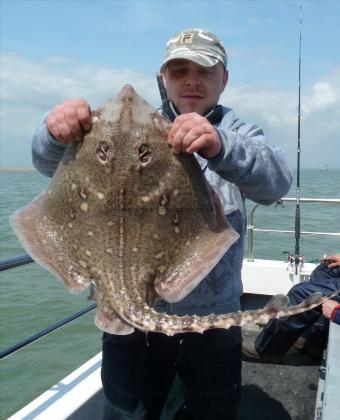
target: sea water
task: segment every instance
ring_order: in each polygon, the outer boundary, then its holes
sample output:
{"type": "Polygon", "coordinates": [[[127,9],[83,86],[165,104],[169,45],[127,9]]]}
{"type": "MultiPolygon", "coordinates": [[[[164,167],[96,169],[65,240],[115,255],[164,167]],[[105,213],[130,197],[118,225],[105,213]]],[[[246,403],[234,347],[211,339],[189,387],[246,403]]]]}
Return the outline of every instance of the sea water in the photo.
{"type": "MultiPolygon", "coordinates": [[[[45,337],[0,362],[0,404],[1,408],[0,419],[4,419],[29,402],[101,350],[101,333],[93,324],[94,310],[64,328],[45,337]]],[[[36,263],[23,267],[0,273],[0,346],[2,350],[57,321],[87,306],[87,292],[77,295],[71,295],[65,289],[62,283],[36,263]]],[[[17,209],[21,208],[47,187],[49,180],[36,172],[7,171],[0,173],[0,260],[25,253],[9,225],[9,216],[17,209]]],[[[340,198],[340,170],[324,170],[302,170],[301,177],[301,197],[312,198],[340,198]]],[[[340,232],[340,205],[333,205],[301,203],[301,231],[326,232],[340,232]]],[[[295,245],[294,234],[255,232],[254,245],[254,258],[285,260],[287,256],[284,252],[293,252],[295,245]]],[[[261,206],[256,210],[254,222],[256,228],[294,230],[295,220],[295,204],[286,203],[283,205],[261,206]]],[[[317,263],[324,254],[340,253],[340,236],[322,236],[301,234],[300,251],[305,257],[305,261],[317,263]]],[[[294,197],[296,189],[294,185],[287,197],[294,197]]],[[[255,203],[246,201],[247,213],[255,203]]]]}

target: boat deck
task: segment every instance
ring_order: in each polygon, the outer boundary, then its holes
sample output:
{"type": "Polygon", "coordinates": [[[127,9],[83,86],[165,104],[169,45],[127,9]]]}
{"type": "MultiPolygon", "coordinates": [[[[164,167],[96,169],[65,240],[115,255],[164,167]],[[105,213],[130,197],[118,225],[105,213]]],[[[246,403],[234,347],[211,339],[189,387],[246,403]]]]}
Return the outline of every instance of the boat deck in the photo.
{"type": "MultiPolygon", "coordinates": [[[[336,397],[340,379],[338,375],[340,367],[340,360],[337,356],[340,340],[340,326],[331,323],[327,360],[327,367],[320,366],[320,362],[297,350],[291,349],[280,364],[270,364],[243,362],[242,383],[242,395],[237,420],[335,420],[340,418],[340,402],[336,397]]],[[[10,420],[43,420],[47,418],[75,420],[100,419],[102,394],[100,375],[101,354],[99,353],[79,368],[11,417],[10,420]]],[[[160,420],[172,420],[178,408],[182,405],[183,395],[180,381],[176,380],[169,396],[168,403],[160,420]]],[[[252,309],[260,307],[268,300],[268,296],[254,295],[245,294],[242,299],[242,309],[252,309]]],[[[243,336],[254,337],[259,333],[259,327],[243,328],[243,336]]],[[[177,415],[176,420],[186,420],[177,415]]]]}
{"type": "MultiPolygon", "coordinates": [[[[242,393],[237,420],[313,420],[316,404],[320,371],[320,362],[299,351],[292,349],[286,355],[282,364],[270,364],[243,362],[242,383],[242,393]]],[[[100,380],[100,372],[101,354],[99,354],[73,373],[11,417],[10,420],[27,420],[52,418],[74,420],[100,419],[102,392],[100,380]],[[79,405],[75,410],[75,400],[79,405]]],[[[160,420],[172,420],[174,415],[183,400],[181,384],[177,381],[169,397],[167,406],[160,420]]],[[[245,329],[242,334],[254,337],[259,332],[255,329],[245,329]]],[[[185,420],[179,417],[175,420],[185,420]]]]}
{"type": "MultiPolygon", "coordinates": [[[[291,349],[286,355],[281,364],[275,364],[253,363],[243,361],[242,384],[242,393],[239,411],[238,420],[308,420],[314,419],[315,403],[318,387],[320,372],[320,362],[297,350],[291,349]]],[[[255,337],[259,332],[253,329],[244,331],[244,335],[255,337]]]]}

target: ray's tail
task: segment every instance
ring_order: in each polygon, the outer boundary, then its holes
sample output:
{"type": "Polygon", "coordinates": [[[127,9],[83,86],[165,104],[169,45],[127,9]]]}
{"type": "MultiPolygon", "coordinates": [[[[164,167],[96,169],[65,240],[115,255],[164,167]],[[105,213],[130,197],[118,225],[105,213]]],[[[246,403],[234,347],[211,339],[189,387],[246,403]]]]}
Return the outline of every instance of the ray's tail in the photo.
{"type": "Polygon", "coordinates": [[[146,305],[135,305],[130,301],[121,310],[117,311],[119,316],[135,328],[145,331],[160,332],[170,336],[177,333],[190,332],[197,332],[202,333],[207,330],[215,328],[219,328],[228,329],[233,326],[240,326],[256,324],[266,324],[271,318],[279,318],[305,312],[318,306],[324,302],[340,294],[340,289],[324,296],[319,293],[314,293],[297,305],[287,307],[288,299],[286,295],[277,295],[272,298],[264,308],[256,310],[240,311],[226,314],[202,316],[193,315],[180,317],[175,315],[169,315],[156,312],[155,310],[146,305]]]}

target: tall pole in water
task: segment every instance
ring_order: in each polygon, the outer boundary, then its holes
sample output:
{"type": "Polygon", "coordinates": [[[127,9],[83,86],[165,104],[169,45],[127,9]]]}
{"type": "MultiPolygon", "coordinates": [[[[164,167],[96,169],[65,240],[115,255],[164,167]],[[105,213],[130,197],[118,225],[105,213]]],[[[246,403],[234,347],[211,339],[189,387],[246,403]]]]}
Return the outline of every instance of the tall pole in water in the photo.
{"type": "Polygon", "coordinates": [[[296,202],[295,225],[295,254],[294,258],[295,262],[295,275],[299,274],[298,273],[298,269],[300,262],[300,158],[301,150],[300,146],[301,132],[301,57],[302,23],[302,6],[300,6],[299,29],[299,52],[298,87],[298,131],[297,154],[297,173],[296,196],[296,202]]]}

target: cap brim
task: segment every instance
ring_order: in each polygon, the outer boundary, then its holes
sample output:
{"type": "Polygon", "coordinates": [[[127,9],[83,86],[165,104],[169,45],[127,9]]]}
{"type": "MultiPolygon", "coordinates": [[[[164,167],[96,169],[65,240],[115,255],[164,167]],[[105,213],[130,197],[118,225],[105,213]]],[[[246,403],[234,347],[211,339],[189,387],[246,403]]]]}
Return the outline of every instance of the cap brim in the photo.
{"type": "Polygon", "coordinates": [[[204,54],[193,51],[179,51],[172,54],[162,63],[160,70],[163,71],[166,65],[171,61],[175,59],[184,59],[192,61],[204,67],[211,67],[217,64],[220,61],[217,59],[204,54]]]}

